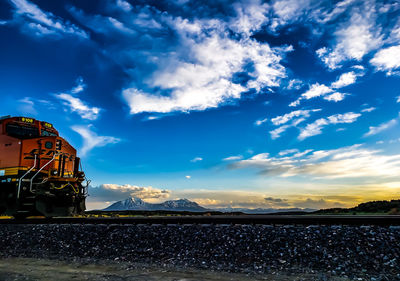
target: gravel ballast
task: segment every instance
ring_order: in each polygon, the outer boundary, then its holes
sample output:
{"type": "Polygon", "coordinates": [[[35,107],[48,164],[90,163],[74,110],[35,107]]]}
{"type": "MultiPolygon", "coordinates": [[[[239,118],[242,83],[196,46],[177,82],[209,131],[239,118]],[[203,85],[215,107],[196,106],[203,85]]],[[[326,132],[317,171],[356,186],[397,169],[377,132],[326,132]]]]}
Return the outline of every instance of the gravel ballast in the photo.
{"type": "Polygon", "coordinates": [[[356,280],[400,280],[400,229],[396,227],[350,226],[278,226],[256,225],[85,225],[81,224],[63,225],[40,225],[0,225],[0,254],[1,258],[14,257],[22,257],[67,260],[85,259],[118,261],[169,267],[177,267],[260,274],[282,272],[291,274],[302,273],[320,273],[324,276],[338,276],[356,280]]]}

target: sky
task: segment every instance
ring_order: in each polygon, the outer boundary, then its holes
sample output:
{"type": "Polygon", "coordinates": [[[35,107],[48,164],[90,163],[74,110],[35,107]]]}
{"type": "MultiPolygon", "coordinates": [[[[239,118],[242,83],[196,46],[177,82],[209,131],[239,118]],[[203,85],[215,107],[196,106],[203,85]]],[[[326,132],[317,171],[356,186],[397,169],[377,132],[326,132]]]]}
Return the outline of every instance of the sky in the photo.
{"type": "Polygon", "coordinates": [[[103,208],[113,202],[133,196],[151,202],[187,198],[209,208],[232,207],[261,208],[316,208],[349,207],[365,201],[396,199],[400,197],[400,88],[400,5],[399,1],[355,0],[330,1],[290,0],[257,1],[191,0],[150,1],[112,0],[81,1],[75,0],[4,0],[0,5],[0,115],[27,116],[52,123],[62,136],[78,149],[86,175],[91,181],[87,203],[88,209],[103,208]]]}

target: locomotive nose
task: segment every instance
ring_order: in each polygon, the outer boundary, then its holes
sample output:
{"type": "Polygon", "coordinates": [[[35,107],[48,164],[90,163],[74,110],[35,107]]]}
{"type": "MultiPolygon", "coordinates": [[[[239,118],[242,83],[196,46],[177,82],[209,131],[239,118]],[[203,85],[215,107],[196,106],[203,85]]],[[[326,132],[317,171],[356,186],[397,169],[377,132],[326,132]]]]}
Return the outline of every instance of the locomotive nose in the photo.
{"type": "Polygon", "coordinates": [[[5,209],[4,213],[22,217],[31,215],[60,216],[76,214],[84,211],[86,192],[82,184],[85,179],[85,175],[80,169],[80,160],[76,154],[76,149],[60,136],[57,130],[50,123],[25,117],[9,117],[0,119],[0,210],[5,209]]]}

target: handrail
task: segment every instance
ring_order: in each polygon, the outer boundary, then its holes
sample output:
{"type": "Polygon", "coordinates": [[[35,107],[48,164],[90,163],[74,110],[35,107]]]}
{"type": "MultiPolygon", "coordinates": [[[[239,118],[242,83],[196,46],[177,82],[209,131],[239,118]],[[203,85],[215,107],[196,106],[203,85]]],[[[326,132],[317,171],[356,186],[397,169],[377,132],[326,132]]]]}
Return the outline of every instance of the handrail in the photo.
{"type": "Polygon", "coordinates": [[[33,181],[36,176],[48,165],[53,161],[54,161],[56,157],[59,154],[55,153],[54,152],[53,158],[50,160],[37,171],[35,175],[31,178],[30,183],[30,192],[33,192],[32,188],[33,186],[33,181]]]}
{"type": "Polygon", "coordinates": [[[20,191],[22,179],[34,169],[36,165],[37,155],[38,154],[34,154],[34,163],[32,167],[20,178],[18,184],[17,199],[19,199],[20,195],[20,191]]]}

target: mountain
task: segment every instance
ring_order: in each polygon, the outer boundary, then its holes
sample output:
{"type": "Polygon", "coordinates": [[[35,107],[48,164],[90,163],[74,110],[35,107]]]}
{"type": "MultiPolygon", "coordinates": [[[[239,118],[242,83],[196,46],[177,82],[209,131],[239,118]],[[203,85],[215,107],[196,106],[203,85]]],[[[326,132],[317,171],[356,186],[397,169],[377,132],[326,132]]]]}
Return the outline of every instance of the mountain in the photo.
{"type": "Polygon", "coordinates": [[[201,206],[194,202],[187,199],[170,200],[162,203],[155,204],[146,202],[139,198],[132,197],[125,200],[119,201],[102,210],[105,211],[124,211],[128,210],[149,211],[181,211],[200,212],[204,212],[215,211],[228,213],[239,212],[249,214],[266,214],[270,213],[291,212],[311,212],[316,210],[314,209],[288,208],[286,209],[271,209],[273,208],[265,209],[259,208],[255,209],[239,208],[224,208],[208,209],[201,206]]]}
{"type": "Polygon", "coordinates": [[[107,211],[114,211],[135,210],[158,211],[162,210],[167,211],[182,211],[203,212],[208,211],[208,209],[202,207],[198,205],[198,204],[187,199],[170,200],[162,203],[156,204],[144,202],[141,198],[129,198],[125,200],[119,201],[102,210],[107,211]]]}
{"type": "Polygon", "coordinates": [[[148,210],[152,204],[144,202],[142,199],[133,197],[125,200],[119,201],[115,203],[114,203],[103,210],[110,211],[131,210],[148,210]]]}
{"type": "Polygon", "coordinates": [[[162,209],[156,209],[159,210],[166,210],[187,211],[207,211],[207,209],[203,207],[202,207],[195,202],[191,201],[187,199],[181,199],[177,200],[170,200],[160,204],[153,204],[162,209]]]}

